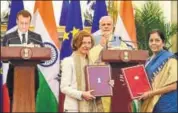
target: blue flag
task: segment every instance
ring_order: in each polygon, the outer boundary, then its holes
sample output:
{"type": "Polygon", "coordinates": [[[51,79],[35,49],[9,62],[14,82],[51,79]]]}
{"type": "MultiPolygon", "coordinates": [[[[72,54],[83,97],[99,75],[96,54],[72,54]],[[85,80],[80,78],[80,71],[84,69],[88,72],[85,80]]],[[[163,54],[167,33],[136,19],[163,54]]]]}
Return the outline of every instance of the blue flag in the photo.
{"type": "Polygon", "coordinates": [[[102,16],[104,16],[108,15],[105,1],[103,0],[99,1],[101,0],[96,0],[95,10],[94,11],[94,15],[93,19],[92,28],[91,32],[93,33],[97,31],[98,29],[99,31],[99,21],[102,16]]]}
{"type": "Polygon", "coordinates": [[[67,19],[69,7],[69,0],[63,0],[62,8],[61,13],[59,25],[62,26],[66,26],[67,19]]]}
{"type": "Polygon", "coordinates": [[[8,30],[14,27],[15,25],[16,27],[16,18],[17,14],[19,11],[24,9],[23,0],[12,0],[11,5],[10,14],[8,20],[8,29],[7,27],[8,30]]]}
{"type": "Polygon", "coordinates": [[[78,0],[73,0],[70,2],[68,15],[66,27],[64,35],[61,49],[61,53],[60,56],[61,60],[65,57],[70,56],[72,52],[71,43],[71,41],[73,37],[78,31],[83,29],[82,19],[81,14],[80,1],[78,0]]]}

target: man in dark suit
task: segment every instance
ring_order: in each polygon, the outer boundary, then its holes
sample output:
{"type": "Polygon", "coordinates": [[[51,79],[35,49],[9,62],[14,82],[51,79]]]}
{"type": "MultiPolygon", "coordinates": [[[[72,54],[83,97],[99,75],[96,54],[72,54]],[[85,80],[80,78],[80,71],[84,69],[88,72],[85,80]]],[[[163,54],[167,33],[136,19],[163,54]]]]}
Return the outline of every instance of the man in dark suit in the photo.
{"type": "MultiPolygon", "coordinates": [[[[28,44],[33,43],[34,45],[43,46],[42,43],[42,39],[40,35],[31,31],[29,31],[30,24],[32,16],[31,15],[28,11],[24,10],[22,10],[18,12],[16,20],[17,25],[18,29],[15,31],[5,35],[3,38],[3,46],[9,46],[11,44],[28,44]]],[[[14,72],[14,68],[13,64],[10,63],[7,78],[7,85],[9,92],[10,101],[11,105],[11,112],[12,110],[13,93],[13,86],[14,76],[13,78],[14,72]]],[[[36,67],[35,72],[35,90],[37,93],[38,85],[38,72],[36,67]]]]}
{"type": "Polygon", "coordinates": [[[10,44],[24,44],[22,43],[31,44],[29,43],[37,44],[41,45],[42,44],[42,40],[40,35],[31,31],[29,31],[30,24],[31,20],[31,15],[28,11],[24,10],[20,10],[22,11],[18,12],[17,16],[16,21],[18,28],[17,30],[4,36],[3,41],[3,46],[8,46],[10,44]]]}

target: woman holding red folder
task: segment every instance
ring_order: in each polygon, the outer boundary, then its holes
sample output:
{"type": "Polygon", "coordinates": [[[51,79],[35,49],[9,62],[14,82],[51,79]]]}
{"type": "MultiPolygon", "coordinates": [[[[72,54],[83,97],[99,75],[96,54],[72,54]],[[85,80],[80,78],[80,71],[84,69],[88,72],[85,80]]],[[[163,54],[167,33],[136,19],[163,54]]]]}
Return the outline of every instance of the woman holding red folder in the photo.
{"type": "Polygon", "coordinates": [[[60,89],[61,87],[61,92],[65,94],[64,108],[64,112],[103,112],[103,107],[102,103],[101,98],[97,98],[92,95],[91,92],[93,92],[93,90],[86,91],[86,84],[85,80],[84,67],[87,65],[92,64],[91,60],[88,55],[90,49],[94,46],[94,42],[93,38],[90,33],[89,33],[85,31],[79,31],[74,37],[72,40],[72,46],[73,52],[71,56],[65,58],[62,62],[62,75],[60,89]]]}
{"type": "Polygon", "coordinates": [[[177,60],[174,54],[166,50],[164,46],[165,44],[165,38],[163,34],[160,30],[154,30],[150,32],[148,36],[149,42],[149,46],[152,52],[152,56],[147,60],[145,67],[149,80],[152,86],[152,90],[144,93],[142,94],[141,95],[139,99],[142,99],[143,101],[141,108],[141,112],[177,112],[177,60]]]}

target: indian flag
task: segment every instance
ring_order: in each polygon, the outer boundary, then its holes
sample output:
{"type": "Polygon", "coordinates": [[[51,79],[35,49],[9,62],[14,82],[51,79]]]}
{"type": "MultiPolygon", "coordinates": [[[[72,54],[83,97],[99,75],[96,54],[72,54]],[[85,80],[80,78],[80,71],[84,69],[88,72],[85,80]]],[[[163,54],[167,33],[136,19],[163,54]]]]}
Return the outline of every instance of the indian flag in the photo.
{"type": "MultiPolygon", "coordinates": [[[[135,42],[137,41],[136,36],[136,31],[134,17],[133,9],[132,5],[132,1],[120,1],[120,11],[118,15],[118,18],[116,23],[115,30],[114,32],[115,36],[119,36],[123,39],[122,40],[135,42]]],[[[137,48],[137,44],[135,43],[130,43],[128,44],[135,48],[136,46],[137,48]]]]}
{"type": "MultiPolygon", "coordinates": [[[[132,4],[132,1],[120,1],[120,11],[118,15],[118,19],[117,20],[115,29],[114,33],[116,36],[120,36],[122,39],[122,40],[132,42],[137,42],[136,34],[136,30],[134,16],[132,4]]],[[[137,100],[133,100],[130,105],[131,105],[132,112],[139,112],[139,108],[140,102],[137,100]]],[[[137,48],[137,43],[129,43],[133,48],[137,48]]],[[[125,42],[127,43],[129,42],[125,42]]]]}
{"type": "Polygon", "coordinates": [[[58,77],[59,71],[59,52],[60,54],[59,47],[59,42],[58,38],[57,29],[54,16],[52,1],[37,1],[35,2],[34,15],[33,21],[34,23],[34,31],[38,33],[42,36],[43,44],[44,42],[45,47],[50,47],[52,51],[52,55],[51,60],[50,60],[38,65],[39,73],[39,88],[37,93],[36,102],[36,112],[58,112],[58,107],[59,99],[58,101],[59,89],[59,81],[58,77]]]}

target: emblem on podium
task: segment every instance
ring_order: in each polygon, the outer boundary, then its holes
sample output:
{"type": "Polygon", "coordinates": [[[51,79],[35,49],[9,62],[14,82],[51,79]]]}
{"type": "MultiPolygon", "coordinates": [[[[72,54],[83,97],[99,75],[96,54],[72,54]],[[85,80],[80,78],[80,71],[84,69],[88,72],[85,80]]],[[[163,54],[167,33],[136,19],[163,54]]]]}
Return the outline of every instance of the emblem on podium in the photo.
{"type": "Polygon", "coordinates": [[[123,62],[129,62],[131,59],[131,53],[130,55],[129,51],[126,50],[120,53],[120,57],[123,62]]]}
{"type": "Polygon", "coordinates": [[[32,56],[32,50],[29,48],[22,48],[21,53],[20,53],[22,58],[26,60],[26,59],[30,59],[32,56]]]}

